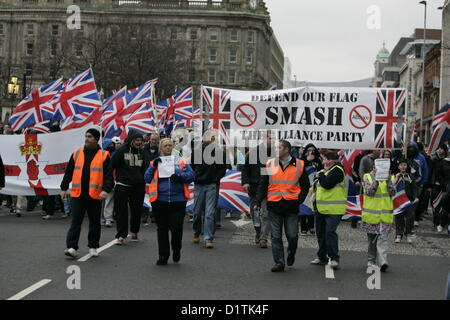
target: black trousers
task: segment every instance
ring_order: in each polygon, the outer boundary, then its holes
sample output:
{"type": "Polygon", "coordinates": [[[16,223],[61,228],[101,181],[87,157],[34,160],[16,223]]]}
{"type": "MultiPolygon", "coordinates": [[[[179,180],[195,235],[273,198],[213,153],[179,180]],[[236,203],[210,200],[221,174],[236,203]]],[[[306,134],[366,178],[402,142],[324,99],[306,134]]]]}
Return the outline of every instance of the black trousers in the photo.
{"type": "Polygon", "coordinates": [[[128,187],[117,185],[115,187],[114,199],[114,203],[116,218],[117,231],[116,238],[121,237],[125,239],[128,235],[128,224],[129,222],[128,209],[129,207],[131,216],[130,221],[130,232],[137,234],[140,229],[142,210],[145,194],[145,185],[128,187]]]}
{"type": "Polygon", "coordinates": [[[301,215],[300,218],[300,224],[301,230],[302,232],[312,230],[310,229],[314,229],[315,220],[315,216],[313,215],[301,215]]]}
{"type": "Polygon", "coordinates": [[[429,202],[430,200],[430,193],[427,188],[423,188],[421,193],[419,197],[419,202],[416,208],[415,213],[415,221],[419,221],[422,220],[422,214],[427,211],[429,202]]]}
{"type": "Polygon", "coordinates": [[[66,243],[68,248],[72,248],[78,250],[78,245],[81,229],[81,227],[86,211],[89,219],[88,248],[98,248],[100,239],[101,229],[100,221],[101,217],[101,201],[93,199],[88,196],[82,196],[78,198],[71,198],[72,214],[72,220],[70,228],[67,235],[66,243]]]}
{"type": "Polygon", "coordinates": [[[178,252],[181,251],[182,245],[183,228],[186,206],[186,202],[175,202],[171,203],[165,202],[157,201],[152,203],[152,208],[155,215],[157,226],[157,236],[158,240],[159,256],[168,259],[170,255],[170,244],[174,252],[178,252]],[[171,234],[171,240],[169,244],[169,230],[171,234]]]}

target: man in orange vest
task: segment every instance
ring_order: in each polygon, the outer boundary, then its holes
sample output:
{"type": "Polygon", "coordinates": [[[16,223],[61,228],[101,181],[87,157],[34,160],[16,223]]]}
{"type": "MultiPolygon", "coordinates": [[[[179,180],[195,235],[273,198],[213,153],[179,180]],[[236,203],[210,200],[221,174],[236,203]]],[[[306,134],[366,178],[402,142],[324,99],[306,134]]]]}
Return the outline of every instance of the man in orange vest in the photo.
{"type": "Polygon", "coordinates": [[[286,237],[288,241],[287,258],[287,265],[291,266],[294,264],[298,241],[298,212],[299,206],[305,199],[309,191],[310,185],[309,179],[305,169],[304,162],[291,156],[291,144],[285,140],[280,140],[278,146],[278,158],[269,160],[266,165],[266,174],[261,176],[261,178],[256,200],[255,210],[260,210],[263,199],[267,196],[267,206],[271,228],[272,251],[275,265],[271,270],[273,272],[279,272],[284,271],[285,265],[284,250],[282,238],[282,230],[284,224],[286,237]]]}
{"type": "Polygon", "coordinates": [[[100,132],[95,129],[89,129],[85,135],[85,146],[74,151],[69,160],[61,186],[61,197],[64,198],[69,187],[70,182],[72,182],[72,187],[70,191],[72,210],[72,222],[67,235],[67,248],[64,255],[74,258],[77,256],[78,245],[81,229],[81,225],[86,211],[89,219],[89,228],[88,241],[89,253],[94,257],[98,256],[97,249],[99,246],[101,227],[100,221],[101,217],[101,200],[106,198],[108,194],[112,191],[114,184],[110,163],[109,152],[101,149],[98,143],[100,136],[100,132]]]}

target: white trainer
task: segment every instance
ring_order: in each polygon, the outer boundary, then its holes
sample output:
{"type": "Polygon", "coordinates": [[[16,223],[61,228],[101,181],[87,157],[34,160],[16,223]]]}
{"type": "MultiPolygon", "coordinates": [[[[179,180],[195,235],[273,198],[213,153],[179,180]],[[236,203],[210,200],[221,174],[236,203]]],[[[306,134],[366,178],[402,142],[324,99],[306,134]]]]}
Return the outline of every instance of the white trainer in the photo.
{"type": "Polygon", "coordinates": [[[402,238],[402,236],[401,235],[397,235],[394,242],[396,243],[400,243],[402,238]]]}
{"type": "Polygon", "coordinates": [[[65,250],[65,255],[72,258],[76,258],[77,256],[77,251],[75,249],[71,248],[65,250]]]}
{"type": "Polygon", "coordinates": [[[337,261],[331,260],[329,264],[331,268],[335,270],[339,269],[339,263],[337,261]]]}
{"type": "Polygon", "coordinates": [[[444,230],[443,229],[441,225],[438,225],[437,228],[437,232],[440,233],[444,230]]]}
{"type": "Polygon", "coordinates": [[[98,257],[99,255],[96,249],[94,248],[90,248],[89,250],[89,254],[93,257],[98,257]]]}
{"type": "Polygon", "coordinates": [[[406,240],[408,244],[412,244],[413,240],[413,238],[412,237],[408,235],[407,237],[406,235],[406,240]]]}

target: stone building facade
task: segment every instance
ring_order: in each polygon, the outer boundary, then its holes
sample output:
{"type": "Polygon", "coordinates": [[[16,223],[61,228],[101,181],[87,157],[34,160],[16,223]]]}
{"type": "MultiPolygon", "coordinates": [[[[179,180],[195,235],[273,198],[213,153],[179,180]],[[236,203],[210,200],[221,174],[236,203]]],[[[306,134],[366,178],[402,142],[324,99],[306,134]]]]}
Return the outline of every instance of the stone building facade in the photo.
{"type": "MultiPolygon", "coordinates": [[[[37,86],[50,79],[61,76],[67,78],[73,75],[73,66],[66,64],[67,57],[59,58],[57,52],[62,50],[73,59],[83,58],[95,65],[94,55],[102,50],[98,45],[86,46],[76,41],[77,37],[84,37],[95,42],[98,35],[107,34],[111,37],[124,30],[123,25],[127,26],[128,38],[133,39],[135,33],[142,32],[148,41],[166,39],[178,44],[177,55],[183,57],[190,67],[183,80],[197,87],[201,84],[236,89],[267,89],[275,84],[279,88],[283,88],[284,53],[275,36],[270,24],[270,15],[263,0],[224,0],[220,1],[152,0],[0,0],[0,78],[1,92],[0,99],[7,97],[5,90],[6,84],[12,76],[18,77],[21,85],[26,74],[27,89],[37,86]],[[80,7],[81,29],[68,28],[68,22],[72,27],[76,17],[73,11],[68,11],[73,4],[80,7]]],[[[160,75],[148,75],[149,80],[160,75]]]]}

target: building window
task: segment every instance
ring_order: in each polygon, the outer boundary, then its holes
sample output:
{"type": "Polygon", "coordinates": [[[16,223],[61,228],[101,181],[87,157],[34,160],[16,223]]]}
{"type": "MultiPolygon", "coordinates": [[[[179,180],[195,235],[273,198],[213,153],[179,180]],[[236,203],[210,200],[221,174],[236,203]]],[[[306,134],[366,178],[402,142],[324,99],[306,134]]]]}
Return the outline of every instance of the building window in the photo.
{"type": "Polygon", "coordinates": [[[189,73],[188,81],[191,82],[195,82],[196,80],[195,70],[196,69],[192,68],[189,73]]]}
{"type": "Polygon", "coordinates": [[[52,42],[50,48],[50,54],[51,56],[55,56],[57,53],[57,44],[56,42],[52,42]]]}
{"type": "Polygon", "coordinates": [[[211,83],[215,83],[216,81],[216,73],[215,69],[209,69],[208,72],[208,82],[211,83]]]}
{"type": "Polygon", "coordinates": [[[235,49],[230,49],[229,54],[229,63],[237,63],[237,50],[235,49]]]}
{"type": "Polygon", "coordinates": [[[76,48],[75,52],[76,51],[75,53],[77,57],[82,57],[83,55],[83,45],[81,44],[77,44],[75,50],[76,48]]]}
{"type": "Polygon", "coordinates": [[[3,35],[4,33],[4,25],[0,23],[0,35],[3,35]]]}
{"type": "Polygon", "coordinates": [[[170,30],[171,34],[170,39],[173,40],[177,40],[178,38],[178,33],[177,29],[172,29],[170,30]]]}
{"type": "Polygon", "coordinates": [[[234,70],[230,70],[228,74],[228,82],[231,84],[235,84],[236,82],[236,71],[234,70]]]}
{"type": "Polygon", "coordinates": [[[190,40],[198,40],[198,30],[196,29],[191,29],[190,32],[190,40]]]}
{"type": "Polygon", "coordinates": [[[52,35],[54,36],[58,36],[59,34],[59,25],[52,25],[52,35]]]}
{"type": "Polygon", "coordinates": [[[238,40],[238,31],[236,30],[232,30],[230,33],[230,41],[233,42],[237,42],[238,40]]]}
{"type": "Polygon", "coordinates": [[[193,62],[197,61],[196,60],[197,51],[196,48],[192,48],[190,54],[190,60],[193,62]]]}
{"type": "Polygon", "coordinates": [[[214,29],[210,30],[210,41],[218,41],[218,31],[217,29],[214,29]]]}
{"type": "Polygon", "coordinates": [[[209,62],[214,63],[212,62],[217,62],[217,56],[218,50],[214,48],[210,49],[209,50],[209,62]]]}
{"type": "Polygon", "coordinates": [[[253,43],[254,41],[254,32],[252,31],[248,31],[247,34],[247,42],[249,43],[253,43]]]}
{"type": "Polygon", "coordinates": [[[26,51],[28,56],[32,56],[33,54],[33,50],[34,44],[32,43],[28,43],[27,46],[27,51],[26,51]]]}
{"type": "Polygon", "coordinates": [[[248,49],[246,53],[246,63],[248,64],[252,64],[253,62],[253,50],[248,49]]]}
{"type": "Polygon", "coordinates": [[[32,74],[32,64],[26,64],[25,67],[25,72],[27,76],[31,76],[32,74]]]}
{"type": "Polygon", "coordinates": [[[252,72],[247,72],[245,76],[245,79],[247,83],[253,82],[252,81],[252,72]]]}
{"type": "Polygon", "coordinates": [[[138,38],[137,37],[138,33],[137,28],[132,28],[130,34],[130,38],[134,40],[138,38]]]}
{"type": "Polygon", "coordinates": [[[34,35],[34,25],[32,24],[27,24],[27,34],[30,35],[34,35]]]}

